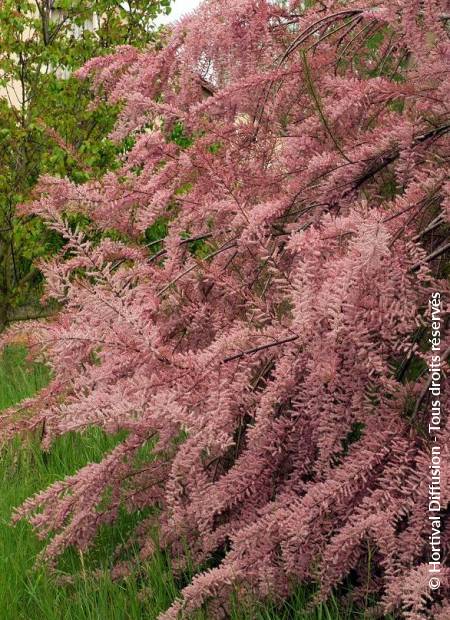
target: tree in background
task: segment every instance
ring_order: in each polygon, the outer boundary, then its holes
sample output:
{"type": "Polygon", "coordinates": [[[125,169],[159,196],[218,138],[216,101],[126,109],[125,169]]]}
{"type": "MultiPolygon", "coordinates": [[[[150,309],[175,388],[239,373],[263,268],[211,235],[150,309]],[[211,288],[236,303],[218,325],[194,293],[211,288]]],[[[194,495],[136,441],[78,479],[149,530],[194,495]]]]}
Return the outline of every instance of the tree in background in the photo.
{"type": "Polygon", "coordinates": [[[175,28],[166,48],[140,52],[130,47],[88,63],[79,75],[92,77],[98,95],[106,91],[110,104],[125,103],[112,136],[119,144],[132,136],[134,144],[117,170],[83,184],[47,177],[40,182],[41,197],[28,207],[67,240],[62,252],[44,267],[48,295],[64,306],[52,321],[36,322],[29,345],[47,355],[54,373],[52,383],[37,397],[1,417],[4,438],[24,429],[42,428],[45,447],[62,434],[96,425],[122,438],[112,452],[25,502],[15,516],[28,518],[42,537],[53,535],[43,556],[52,562],[70,545],[84,551],[103,524],[113,523],[124,508],[142,519],[136,533],[143,559],[152,554],[154,523],[159,526],[159,542],[182,572],[188,546],[196,564],[211,567],[197,576],[163,618],[194,617],[196,608],[206,605],[209,618],[225,616],[231,593],[286,597],[296,581],[317,582],[321,598],[341,583],[351,586],[351,597],[375,614],[394,611],[410,619],[449,617],[450,395],[441,395],[442,588],[432,593],[428,585],[429,390],[428,385],[430,295],[441,312],[442,365],[450,353],[444,295],[448,293],[449,149],[449,43],[444,3],[409,0],[277,4],[261,0],[211,0],[175,28]],[[74,230],[66,220],[81,212],[90,219],[88,228],[74,230]],[[162,233],[158,243],[147,244],[157,228],[162,233]],[[98,234],[113,228],[121,240],[98,234]]]}
{"type": "Polygon", "coordinates": [[[11,321],[26,318],[44,312],[38,305],[40,274],[32,265],[33,261],[60,246],[60,238],[47,232],[37,218],[16,218],[16,205],[28,198],[39,175],[48,172],[79,182],[103,173],[114,165],[117,150],[106,137],[115,119],[115,108],[101,105],[94,110],[87,108],[90,100],[88,85],[71,77],[72,71],[91,58],[110,51],[117,45],[126,43],[142,46],[155,39],[154,20],[159,13],[169,10],[170,0],[136,0],[125,4],[109,0],[4,0],[0,7],[0,330],[11,321]]]}

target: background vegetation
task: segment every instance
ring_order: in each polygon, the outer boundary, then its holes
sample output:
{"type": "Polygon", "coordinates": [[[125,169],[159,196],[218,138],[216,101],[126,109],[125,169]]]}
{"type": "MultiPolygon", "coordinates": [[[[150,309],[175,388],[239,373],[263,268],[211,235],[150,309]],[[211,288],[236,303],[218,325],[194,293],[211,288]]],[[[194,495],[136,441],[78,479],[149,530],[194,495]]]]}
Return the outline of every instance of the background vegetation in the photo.
{"type": "Polygon", "coordinates": [[[38,217],[18,217],[17,206],[29,199],[40,175],[49,174],[68,178],[78,183],[98,176],[114,166],[119,150],[106,138],[116,119],[116,107],[99,104],[95,110],[90,108],[89,84],[73,78],[73,72],[91,58],[109,53],[118,45],[130,44],[139,47],[160,36],[152,25],[156,15],[169,10],[171,0],[136,0],[130,5],[109,0],[5,0],[0,6],[0,331],[11,321],[22,320],[51,312],[52,308],[42,308],[39,304],[41,277],[35,261],[54,252],[62,245],[61,239],[43,226],[38,217]]]}

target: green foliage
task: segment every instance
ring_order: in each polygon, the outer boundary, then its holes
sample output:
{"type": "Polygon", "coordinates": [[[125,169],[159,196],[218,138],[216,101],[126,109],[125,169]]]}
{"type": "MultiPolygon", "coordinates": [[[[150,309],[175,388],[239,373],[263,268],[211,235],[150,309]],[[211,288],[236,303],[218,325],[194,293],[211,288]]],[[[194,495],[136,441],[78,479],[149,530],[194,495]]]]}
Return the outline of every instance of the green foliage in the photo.
{"type": "Polygon", "coordinates": [[[75,79],[71,73],[93,57],[109,53],[119,44],[142,46],[160,37],[152,23],[159,14],[170,12],[170,0],[134,0],[132,4],[106,0],[54,0],[52,9],[49,0],[4,0],[0,7],[0,330],[12,320],[39,314],[38,300],[42,278],[32,264],[39,258],[47,256],[61,247],[61,242],[53,233],[44,230],[37,218],[17,218],[17,205],[28,200],[40,175],[47,174],[68,178],[77,183],[101,176],[116,165],[118,154],[130,145],[115,146],[107,137],[113,127],[118,109],[100,102],[91,110],[89,84],[75,79]]]}
{"type": "Polygon", "coordinates": [[[192,145],[193,141],[193,138],[187,134],[184,125],[181,121],[177,121],[174,125],[170,134],[170,140],[177,144],[180,147],[184,149],[192,145]]]}
{"type": "Polygon", "coordinates": [[[351,430],[347,435],[342,441],[342,453],[338,456],[344,456],[348,454],[349,447],[360,439],[363,433],[364,429],[364,424],[360,422],[354,422],[351,428],[351,430]]]}
{"type": "Polygon", "coordinates": [[[5,348],[0,356],[0,410],[4,409],[27,397],[33,396],[35,392],[47,384],[49,377],[49,370],[43,364],[39,364],[28,362],[26,358],[27,350],[23,347],[14,346],[5,348]]]}
{"type": "Polygon", "coordinates": [[[153,224],[145,230],[143,243],[148,246],[152,253],[158,253],[162,248],[162,240],[166,237],[168,230],[168,222],[166,217],[157,218],[153,224]]]}

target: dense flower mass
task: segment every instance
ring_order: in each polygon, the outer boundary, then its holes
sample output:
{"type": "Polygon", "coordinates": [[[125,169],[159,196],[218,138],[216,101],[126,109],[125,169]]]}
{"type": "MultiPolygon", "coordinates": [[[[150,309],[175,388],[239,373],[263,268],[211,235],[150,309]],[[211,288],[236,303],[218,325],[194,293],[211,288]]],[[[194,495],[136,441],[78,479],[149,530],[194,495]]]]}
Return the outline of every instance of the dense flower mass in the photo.
{"type": "MultiPolygon", "coordinates": [[[[357,602],[374,601],[375,611],[400,613],[406,618],[449,619],[450,485],[450,426],[448,393],[442,395],[441,465],[442,587],[433,594],[428,585],[429,396],[427,390],[431,293],[439,290],[445,317],[450,193],[448,174],[450,115],[448,16],[444,0],[378,0],[274,3],[266,0],[206,0],[197,11],[177,24],[164,48],[138,51],[130,47],[88,63],[79,77],[92,79],[95,96],[124,104],[113,137],[125,145],[121,168],[83,186],[52,178],[41,179],[40,196],[26,209],[40,215],[67,240],[61,254],[43,266],[48,294],[64,306],[57,319],[33,325],[30,344],[51,362],[54,380],[38,396],[0,418],[4,436],[42,426],[45,447],[62,434],[96,425],[111,433],[125,430],[125,439],[98,464],[91,464],[25,502],[16,515],[27,518],[42,536],[52,535],[44,556],[53,560],[70,544],[83,549],[92,542],[100,525],[113,522],[123,507],[132,512],[155,508],[137,530],[144,559],[154,551],[150,531],[156,519],[160,543],[183,569],[186,540],[198,565],[214,557],[216,566],[199,574],[162,618],[192,617],[196,609],[207,604],[211,618],[224,615],[233,590],[257,596],[287,596],[296,582],[316,582],[323,598],[346,579],[357,602]],[[74,229],[72,212],[84,213],[90,225],[74,229]]],[[[442,360],[446,360],[450,343],[443,321],[442,360]]]]}

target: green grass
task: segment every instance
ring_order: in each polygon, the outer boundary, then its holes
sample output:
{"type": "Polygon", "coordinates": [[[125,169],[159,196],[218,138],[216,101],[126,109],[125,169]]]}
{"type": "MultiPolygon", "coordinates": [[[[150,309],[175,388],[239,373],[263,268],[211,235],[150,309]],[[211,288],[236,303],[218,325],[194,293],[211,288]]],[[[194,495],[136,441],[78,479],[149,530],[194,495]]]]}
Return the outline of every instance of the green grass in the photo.
{"type": "Polygon", "coordinates": [[[32,364],[26,361],[26,352],[25,347],[7,347],[2,354],[0,351],[0,410],[4,409],[16,403],[25,398],[32,396],[37,390],[46,385],[49,379],[49,373],[47,368],[41,364],[32,364]]]}
{"type": "MultiPolygon", "coordinates": [[[[44,488],[50,483],[76,471],[81,465],[99,460],[104,452],[112,447],[117,440],[95,429],[82,436],[73,434],[59,439],[49,453],[42,452],[37,441],[30,439],[21,443],[18,439],[2,450],[0,457],[1,492],[0,499],[0,620],[155,620],[161,611],[165,610],[179,593],[179,586],[171,572],[167,558],[159,553],[147,564],[140,564],[139,573],[120,581],[112,581],[109,575],[112,551],[118,543],[124,540],[134,521],[129,516],[115,526],[101,530],[94,547],[84,557],[73,551],[66,552],[59,566],[60,575],[72,578],[72,583],[59,585],[43,566],[35,567],[36,556],[45,544],[38,540],[26,523],[20,522],[12,528],[10,520],[12,509],[32,494],[44,488]],[[98,568],[98,575],[93,577],[92,568],[98,568]]],[[[231,620],[350,620],[365,617],[350,609],[342,609],[334,598],[310,612],[306,610],[308,596],[305,589],[299,588],[295,595],[280,608],[273,605],[257,606],[245,611],[238,604],[234,606],[231,620]]],[[[24,348],[9,348],[0,359],[0,410],[31,395],[48,381],[49,374],[45,366],[26,363],[24,348]]]]}

